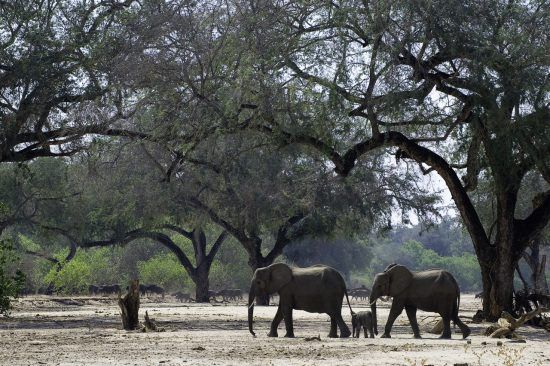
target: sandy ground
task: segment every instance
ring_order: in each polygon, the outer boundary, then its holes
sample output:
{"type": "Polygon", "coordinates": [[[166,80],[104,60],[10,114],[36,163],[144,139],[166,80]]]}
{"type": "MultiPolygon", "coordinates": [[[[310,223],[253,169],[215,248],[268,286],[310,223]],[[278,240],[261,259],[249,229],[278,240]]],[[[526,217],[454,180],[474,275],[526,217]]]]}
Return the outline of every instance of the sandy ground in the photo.
{"type": "MultiPolygon", "coordinates": [[[[423,319],[423,339],[414,339],[405,314],[400,315],[393,328],[391,339],[367,338],[330,339],[326,337],[330,328],[327,315],[294,311],[296,339],[266,337],[270,321],[276,311],[276,306],[255,308],[255,329],[258,337],[254,338],[247,331],[245,303],[204,305],[176,303],[173,299],[143,299],[141,307],[142,313],[148,312],[164,330],[163,332],[128,332],[121,330],[119,310],[113,298],[70,297],[78,303],[66,305],[46,297],[28,297],[18,301],[10,319],[0,318],[0,365],[233,365],[240,364],[263,365],[451,365],[459,364],[478,365],[550,365],[550,333],[538,328],[522,327],[519,333],[527,343],[513,343],[505,339],[500,346],[497,340],[480,335],[489,324],[470,324],[471,317],[480,306],[480,302],[471,295],[463,295],[460,316],[473,329],[469,344],[459,333],[453,334],[453,340],[438,340],[436,335],[426,333],[434,319],[430,313],[418,313],[419,321],[423,319]],[[321,340],[305,340],[319,335],[321,340]]],[[[382,303],[379,307],[379,330],[383,329],[390,305],[382,303]]],[[[356,312],[367,307],[365,303],[355,302],[351,304],[356,312]]],[[[349,311],[344,311],[345,319],[350,325],[349,311]]],[[[284,334],[284,322],[279,329],[280,336],[284,334]]]]}

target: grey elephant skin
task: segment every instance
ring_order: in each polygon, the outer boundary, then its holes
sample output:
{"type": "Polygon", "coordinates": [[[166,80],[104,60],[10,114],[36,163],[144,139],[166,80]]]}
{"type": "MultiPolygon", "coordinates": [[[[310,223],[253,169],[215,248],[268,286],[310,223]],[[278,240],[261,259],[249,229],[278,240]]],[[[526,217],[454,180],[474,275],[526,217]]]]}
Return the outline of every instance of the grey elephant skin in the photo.
{"type": "Polygon", "coordinates": [[[374,281],[370,298],[375,332],[377,332],[376,301],[380,296],[393,296],[393,301],[382,338],[390,338],[391,327],[396,319],[405,308],[415,338],[421,338],[416,317],[417,309],[429,312],[439,313],[443,320],[444,329],[440,338],[451,339],[450,320],[459,326],[464,338],[468,337],[470,330],[458,317],[460,298],[460,291],[457,283],[452,274],[444,270],[436,269],[414,272],[402,265],[392,264],[383,272],[376,275],[374,281]]]}
{"type": "Polygon", "coordinates": [[[340,330],[340,338],[350,337],[351,333],[341,315],[341,311],[344,294],[351,312],[345,282],[341,274],[331,267],[320,265],[305,268],[291,267],[282,263],[277,263],[256,270],[251,281],[248,304],[248,323],[250,333],[255,336],[252,325],[253,319],[254,300],[256,296],[279,293],[279,305],[275,316],[272,321],[268,337],[278,337],[277,329],[280,323],[284,319],[286,331],[285,337],[294,337],[292,314],[294,309],[315,313],[325,313],[329,315],[331,323],[328,337],[337,337],[337,326],[340,330]]]}
{"type": "Polygon", "coordinates": [[[367,338],[367,330],[371,338],[374,338],[374,326],[372,312],[370,311],[361,311],[357,313],[352,313],[352,333],[354,338],[359,338],[361,328],[363,328],[364,333],[364,337],[367,338]]]}

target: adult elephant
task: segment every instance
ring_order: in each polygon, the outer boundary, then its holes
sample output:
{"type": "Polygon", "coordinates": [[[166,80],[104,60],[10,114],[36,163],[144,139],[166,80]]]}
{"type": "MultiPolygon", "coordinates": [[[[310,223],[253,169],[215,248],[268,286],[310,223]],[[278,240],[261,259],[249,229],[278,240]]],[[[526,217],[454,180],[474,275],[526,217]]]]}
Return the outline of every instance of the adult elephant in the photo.
{"type": "Polygon", "coordinates": [[[279,296],[279,305],[275,316],[272,322],[268,336],[273,337],[278,337],[277,328],[283,318],[285,322],[286,332],[285,337],[294,337],[292,314],[293,309],[302,310],[315,313],[325,313],[330,316],[331,324],[328,337],[337,338],[337,325],[340,329],[340,338],[350,337],[351,332],[341,316],[343,297],[345,295],[350,308],[345,282],[341,274],[331,267],[320,265],[303,268],[291,267],[282,263],[277,263],[266,267],[257,269],[252,277],[248,303],[248,322],[250,334],[255,335],[252,324],[253,318],[254,300],[257,295],[269,295],[277,292],[279,296]]]}
{"type": "Polygon", "coordinates": [[[450,320],[460,327],[464,339],[469,336],[470,330],[458,317],[460,298],[460,292],[457,282],[449,272],[439,269],[434,269],[417,272],[412,272],[403,265],[392,264],[382,273],[378,273],[375,277],[370,298],[375,330],[377,331],[376,300],[381,296],[392,296],[393,300],[389,315],[382,338],[389,338],[392,326],[396,318],[405,309],[411,325],[415,338],[421,338],[416,317],[416,309],[439,313],[443,320],[444,329],[440,338],[451,339],[450,320]]]}

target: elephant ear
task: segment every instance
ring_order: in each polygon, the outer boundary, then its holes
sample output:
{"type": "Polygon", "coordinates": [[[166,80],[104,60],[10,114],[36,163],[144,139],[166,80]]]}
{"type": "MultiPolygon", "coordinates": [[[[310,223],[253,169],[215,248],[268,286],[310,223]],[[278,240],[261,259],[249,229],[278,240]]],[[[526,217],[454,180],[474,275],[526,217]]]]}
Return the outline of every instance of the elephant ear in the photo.
{"type": "Polygon", "coordinates": [[[277,263],[269,266],[269,272],[270,274],[266,289],[269,294],[274,293],[278,291],[292,280],[292,271],[289,266],[283,263],[277,263]]]}
{"type": "Polygon", "coordinates": [[[389,295],[394,297],[398,295],[410,286],[413,276],[409,269],[402,265],[394,265],[385,272],[390,276],[389,287],[389,295]]]}

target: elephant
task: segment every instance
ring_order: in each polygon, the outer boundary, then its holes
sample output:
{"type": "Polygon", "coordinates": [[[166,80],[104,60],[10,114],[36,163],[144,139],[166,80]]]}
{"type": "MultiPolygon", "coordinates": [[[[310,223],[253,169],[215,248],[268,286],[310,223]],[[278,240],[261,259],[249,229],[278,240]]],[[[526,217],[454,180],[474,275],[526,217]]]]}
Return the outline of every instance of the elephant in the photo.
{"type": "Polygon", "coordinates": [[[350,304],[344,279],[340,273],[331,267],[323,265],[317,265],[303,268],[291,267],[283,263],[276,263],[262,268],[258,268],[252,277],[248,302],[248,323],[250,333],[255,336],[252,324],[253,320],[254,300],[256,296],[279,293],[279,305],[268,334],[269,337],[278,337],[277,329],[280,323],[284,319],[286,331],[285,337],[294,338],[292,314],[293,309],[316,313],[325,313],[329,315],[331,323],[328,337],[337,338],[337,326],[340,330],[340,338],[347,338],[352,334],[341,316],[343,297],[345,295],[351,312],[352,310],[350,304]]]}
{"type": "Polygon", "coordinates": [[[354,338],[359,338],[360,334],[361,326],[363,329],[365,338],[367,338],[367,330],[371,338],[374,338],[374,330],[372,312],[370,311],[361,311],[357,313],[352,313],[352,333],[354,338]]]}
{"type": "Polygon", "coordinates": [[[440,338],[447,339],[451,338],[450,320],[460,327],[464,339],[468,337],[471,332],[468,326],[459,319],[458,314],[460,299],[460,292],[457,282],[450,272],[439,269],[432,269],[424,271],[412,272],[403,265],[393,264],[386,268],[384,272],[377,274],[374,280],[370,300],[370,304],[374,322],[374,328],[377,333],[376,301],[381,296],[392,296],[393,300],[382,338],[390,338],[391,329],[395,320],[405,308],[415,338],[421,338],[416,317],[416,309],[439,313],[443,320],[444,329],[440,338]]]}

